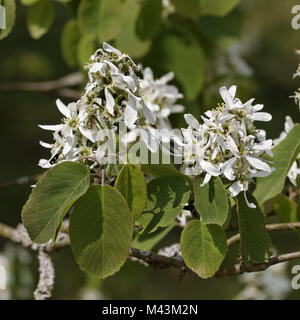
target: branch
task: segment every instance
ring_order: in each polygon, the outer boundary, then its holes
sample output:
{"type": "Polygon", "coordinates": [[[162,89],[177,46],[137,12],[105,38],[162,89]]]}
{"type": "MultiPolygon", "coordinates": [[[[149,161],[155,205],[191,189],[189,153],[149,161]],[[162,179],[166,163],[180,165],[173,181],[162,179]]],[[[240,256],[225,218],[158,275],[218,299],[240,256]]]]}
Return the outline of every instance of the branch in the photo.
{"type": "Polygon", "coordinates": [[[230,276],[240,275],[246,272],[255,272],[264,271],[271,266],[276,264],[285,262],[297,259],[300,259],[300,251],[296,251],[298,252],[287,253],[289,254],[283,254],[276,257],[271,257],[267,262],[259,264],[254,264],[247,266],[243,263],[239,263],[230,268],[227,268],[223,270],[218,271],[215,275],[214,277],[219,278],[230,276]]]}
{"type": "MultiPolygon", "coordinates": [[[[266,225],[266,230],[270,232],[272,231],[291,230],[300,230],[300,222],[297,222],[293,223],[288,223],[270,224],[266,225]]],[[[228,247],[232,245],[240,240],[240,234],[236,234],[227,240],[227,245],[228,247]]]]}
{"type": "MultiPolygon", "coordinates": [[[[190,274],[196,275],[192,270],[187,267],[181,257],[169,257],[148,251],[131,248],[129,258],[133,261],[138,262],[145,266],[149,266],[159,268],[169,268],[173,267],[180,270],[183,274],[186,272],[190,274]]],[[[259,264],[254,264],[247,266],[243,264],[243,262],[237,264],[232,267],[217,271],[214,277],[217,278],[221,278],[229,276],[233,276],[242,274],[246,272],[254,272],[263,271],[273,265],[284,262],[300,258],[300,251],[285,254],[270,258],[269,261],[259,264]]],[[[22,242],[28,243],[28,240],[22,235],[17,237],[16,234],[19,231],[0,222],[0,236],[15,242],[23,244],[22,242]]],[[[66,229],[64,229],[58,234],[61,234],[61,240],[58,236],[58,240],[53,246],[49,243],[43,246],[43,251],[50,253],[64,248],[71,245],[66,229]]],[[[289,230],[293,230],[300,229],[300,223],[288,223],[284,224],[270,224],[266,226],[268,231],[289,230]]],[[[239,233],[226,241],[230,245],[239,240],[239,233]],[[230,239],[235,239],[234,242],[230,239]]],[[[30,243],[24,246],[37,250],[41,246],[30,243]]]]}
{"type": "Polygon", "coordinates": [[[56,80],[47,81],[41,82],[28,82],[8,83],[0,84],[0,91],[4,92],[17,91],[24,91],[47,92],[52,92],[56,91],[60,96],[71,98],[79,98],[81,94],[77,91],[73,90],[67,87],[72,87],[80,85],[83,81],[83,74],[75,72],[60,78],[56,80]]]}

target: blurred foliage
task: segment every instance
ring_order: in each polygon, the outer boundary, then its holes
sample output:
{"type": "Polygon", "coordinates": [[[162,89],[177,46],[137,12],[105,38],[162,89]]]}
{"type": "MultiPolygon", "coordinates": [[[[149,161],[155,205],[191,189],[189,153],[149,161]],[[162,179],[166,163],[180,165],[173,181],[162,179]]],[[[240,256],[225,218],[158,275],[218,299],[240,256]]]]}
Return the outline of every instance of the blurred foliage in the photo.
{"type": "MultiPolygon", "coordinates": [[[[175,71],[175,82],[186,97],[181,103],[186,106],[186,111],[199,116],[206,109],[216,105],[220,101],[218,90],[222,85],[238,84],[238,95],[244,100],[255,96],[258,103],[263,103],[267,112],[273,114],[273,120],[264,126],[271,138],[277,137],[282,130],[284,116],[290,114],[295,121],[299,121],[299,112],[293,101],[288,98],[299,85],[292,77],[297,65],[297,59],[292,50],[300,48],[299,31],[293,30],[291,26],[293,0],[282,1],[278,0],[254,1],[239,0],[170,0],[170,6],[162,6],[162,1],[116,0],[0,0],[0,4],[7,6],[7,29],[0,31],[0,78],[0,84],[27,81],[51,80],[65,75],[75,70],[82,70],[90,54],[105,40],[130,55],[138,62],[153,69],[157,77],[169,71],[175,71]],[[16,1],[16,16],[14,5],[16,1]]],[[[230,299],[236,296],[242,287],[236,278],[220,280],[215,279],[205,280],[197,279],[187,275],[179,282],[180,275],[173,270],[153,270],[129,261],[118,274],[103,281],[91,279],[81,272],[75,263],[70,248],[54,254],[54,261],[56,269],[56,284],[53,298],[64,299],[91,297],[86,293],[88,288],[98,293],[97,298],[130,299],[230,299]]],[[[1,112],[1,170],[0,181],[6,181],[24,175],[31,175],[42,171],[37,166],[38,160],[46,155],[46,151],[38,145],[38,140],[48,140],[48,133],[38,129],[37,124],[57,123],[60,116],[55,108],[55,95],[36,92],[0,92],[1,112]]],[[[20,220],[21,209],[30,191],[30,186],[16,186],[0,190],[1,212],[0,217],[2,222],[15,226],[20,220]]],[[[272,241],[280,253],[299,249],[300,242],[297,234],[284,231],[272,234],[272,241]]],[[[29,267],[33,275],[31,281],[36,281],[36,263],[29,262],[24,269],[18,261],[25,259],[18,250],[14,248],[15,263],[11,273],[16,280],[29,267]]],[[[25,284],[15,280],[11,298],[32,298],[32,282],[24,285],[31,289],[22,294],[15,293],[25,284]]],[[[158,247],[172,244],[181,231],[174,227],[158,247]]],[[[181,115],[171,115],[173,126],[186,126],[181,115]]],[[[237,258],[234,245],[226,259],[233,261],[237,258]]],[[[300,299],[300,290],[290,292],[289,298],[300,299]]],[[[0,247],[4,249],[5,241],[0,239],[0,247]]]]}

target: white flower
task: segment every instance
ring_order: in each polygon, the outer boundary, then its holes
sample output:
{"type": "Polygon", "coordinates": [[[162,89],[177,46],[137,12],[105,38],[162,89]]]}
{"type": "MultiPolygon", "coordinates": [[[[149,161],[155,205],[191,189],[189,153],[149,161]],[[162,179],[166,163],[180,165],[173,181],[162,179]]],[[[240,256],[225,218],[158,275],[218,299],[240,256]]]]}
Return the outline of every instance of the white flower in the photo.
{"type": "Polygon", "coordinates": [[[49,160],[41,159],[39,165],[45,168],[49,168],[54,165],[63,161],[81,161],[85,163],[92,160],[91,168],[100,163],[106,163],[106,158],[111,149],[107,145],[108,136],[112,136],[107,132],[111,131],[118,133],[118,125],[120,121],[124,121],[125,125],[131,130],[144,127],[143,137],[148,137],[150,131],[144,132],[154,125],[156,120],[155,115],[145,103],[142,97],[142,90],[140,86],[141,80],[137,74],[142,74],[142,69],[133,63],[131,58],[104,42],[103,48],[99,49],[90,57],[90,63],[85,67],[88,71],[88,82],[82,96],[77,102],[73,102],[67,105],[59,100],[56,101],[57,107],[63,116],[62,123],[58,125],[40,125],[42,129],[53,131],[54,143],[40,142],[41,145],[51,150],[51,156],[49,160]]]}
{"type": "MultiPolygon", "coordinates": [[[[270,114],[263,112],[258,112],[264,107],[261,104],[253,105],[254,98],[243,104],[238,98],[235,98],[236,90],[236,86],[232,86],[228,90],[225,86],[219,89],[224,102],[215,109],[207,111],[202,118],[204,124],[199,124],[198,120],[194,118],[191,114],[186,114],[185,119],[189,127],[190,132],[183,131],[185,142],[184,162],[189,163],[189,170],[196,174],[205,173],[205,177],[202,185],[207,184],[212,176],[220,176],[227,179],[231,183],[229,190],[234,198],[243,190],[245,195],[250,181],[255,177],[265,176],[270,174],[273,170],[266,161],[260,156],[265,152],[272,156],[271,148],[272,146],[272,139],[266,140],[264,132],[255,128],[254,121],[268,121],[272,118],[270,114]]],[[[249,206],[254,208],[254,204],[248,203],[247,198],[246,200],[249,206]]]]}
{"type": "Polygon", "coordinates": [[[180,113],[184,111],[184,107],[182,105],[176,104],[176,101],[183,98],[183,96],[178,90],[175,86],[166,84],[174,78],[174,74],[171,72],[158,79],[155,80],[151,69],[147,67],[143,71],[144,78],[141,81],[140,86],[142,90],[142,96],[145,103],[148,108],[155,114],[156,118],[156,128],[171,128],[168,118],[170,114],[175,113],[180,113]]]}

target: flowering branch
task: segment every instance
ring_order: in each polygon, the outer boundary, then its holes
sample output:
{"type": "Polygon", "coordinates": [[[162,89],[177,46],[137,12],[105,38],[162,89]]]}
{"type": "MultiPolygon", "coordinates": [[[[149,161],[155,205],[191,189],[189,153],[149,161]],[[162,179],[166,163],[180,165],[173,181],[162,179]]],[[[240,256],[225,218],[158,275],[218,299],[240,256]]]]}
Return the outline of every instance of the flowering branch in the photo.
{"type": "MultiPolygon", "coordinates": [[[[145,266],[149,266],[157,268],[170,268],[172,267],[178,269],[183,273],[195,274],[192,270],[187,267],[181,257],[170,257],[152,252],[148,251],[131,248],[129,256],[130,260],[137,262],[145,266]]],[[[294,260],[300,258],[300,251],[280,255],[276,257],[272,257],[266,262],[258,264],[251,264],[250,266],[246,266],[243,262],[236,264],[232,267],[217,271],[214,277],[219,278],[238,275],[248,272],[254,272],[263,271],[273,265],[284,262],[294,260]]],[[[33,250],[40,250],[41,246],[29,243],[24,235],[17,236],[18,230],[4,224],[0,222],[0,236],[18,243],[33,250]]],[[[67,233],[67,229],[65,227],[60,233],[62,237],[58,237],[57,242],[52,247],[51,243],[42,246],[43,252],[51,253],[70,246],[70,240],[67,233]]],[[[294,223],[270,224],[266,226],[268,231],[291,230],[300,230],[300,222],[294,223]]],[[[240,235],[238,234],[227,240],[227,245],[229,246],[240,240],[240,235]]]]}

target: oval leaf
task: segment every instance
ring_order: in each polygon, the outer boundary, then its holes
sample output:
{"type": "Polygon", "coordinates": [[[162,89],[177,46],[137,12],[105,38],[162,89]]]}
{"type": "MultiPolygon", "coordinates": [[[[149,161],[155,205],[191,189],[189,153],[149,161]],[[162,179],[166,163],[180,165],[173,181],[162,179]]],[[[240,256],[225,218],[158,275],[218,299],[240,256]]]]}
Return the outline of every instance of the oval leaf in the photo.
{"type": "Polygon", "coordinates": [[[287,175],[292,164],[297,157],[300,151],[300,124],[293,127],[284,140],[277,145],[273,150],[274,156],[272,160],[272,165],[276,170],[270,175],[264,178],[257,178],[257,186],[254,195],[259,203],[263,203],[269,199],[271,199],[282,191],[284,187],[287,175]]]}
{"type": "Polygon", "coordinates": [[[67,22],[64,27],[62,32],[61,43],[61,49],[63,57],[66,63],[71,67],[76,67],[78,63],[77,55],[75,53],[77,52],[80,39],[81,35],[80,36],[80,31],[77,23],[76,20],[72,19],[67,22]]]}
{"type": "Polygon", "coordinates": [[[203,182],[203,177],[199,176],[194,179],[194,204],[196,209],[201,217],[201,221],[205,224],[211,224],[223,225],[227,219],[228,213],[228,200],[226,192],[222,182],[219,177],[212,177],[209,183],[202,187],[200,186],[203,182]]]}
{"type": "Polygon", "coordinates": [[[145,179],[143,174],[140,170],[138,166],[130,164],[128,164],[123,166],[123,167],[119,173],[115,184],[115,188],[120,191],[123,196],[127,202],[130,210],[132,214],[134,221],[139,218],[142,214],[145,208],[147,201],[147,188],[145,179]]]}
{"type": "Polygon", "coordinates": [[[23,222],[32,240],[37,243],[45,243],[55,236],[57,229],[68,211],[77,199],[87,191],[90,183],[90,175],[89,168],[80,164],[72,162],[63,162],[50,169],[40,180],[32,191],[32,192],[22,211],[22,216],[23,222]]]}
{"type": "Polygon", "coordinates": [[[164,177],[157,178],[150,181],[147,186],[148,201],[143,215],[136,222],[137,225],[143,225],[145,234],[155,231],[159,227],[165,227],[172,223],[181,212],[188,201],[190,197],[190,189],[188,183],[182,178],[178,176],[162,176],[164,177]]]}
{"type": "Polygon", "coordinates": [[[281,222],[286,223],[292,222],[296,222],[300,221],[300,214],[298,218],[297,215],[297,204],[284,195],[282,194],[278,194],[273,200],[273,204],[274,210],[277,216],[281,222]]]}
{"type": "Polygon", "coordinates": [[[139,14],[137,19],[136,26],[137,35],[143,40],[150,39],[154,37],[158,32],[160,28],[162,12],[162,0],[145,0],[142,6],[139,14]]]}
{"type": "Polygon", "coordinates": [[[5,22],[1,21],[0,24],[0,39],[2,39],[6,37],[11,31],[14,25],[15,21],[16,11],[16,7],[15,0],[4,0],[0,3],[2,6],[0,14],[0,17],[5,16],[5,22]],[[2,24],[1,22],[3,22],[3,26],[2,24]]]}
{"type": "Polygon", "coordinates": [[[76,261],[82,270],[90,274],[104,278],[113,274],[118,271],[125,262],[129,254],[130,247],[133,231],[133,221],[126,202],[120,193],[115,189],[109,186],[92,185],[84,196],[77,202],[71,215],[70,226],[71,247],[76,261]]]}
{"type": "Polygon", "coordinates": [[[95,42],[89,38],[85,36],[82,36],[78,44],[77,51],[77,58],[81,67],[83,67],[87,64],[88,64],[90,56],[95,52],[95,42]]]}
{"type": "Polygon", "coordinates": [[[181,15],[186,17],[194,19],[198,17],[200,14],[200,5],[199,0],[183,0],[185,1],[179,0],[172,0],[172,2],[176,9],[176,12],[181,15]]]}
{"type": "Polygon", "coordinates": [[[178,224],[175,222],[164,228],[160,228],[157,230],[149,234],[137,234],[132,243],[132,248],[134,248],[142,250],[151,250],[163,239],[167,236],[167,234],[178,224]]]}
{"type": "Polygon", "coordinates": [[[146,54],[150,48],[151,42],[150,40],[143,41],[138,38],[136,34],[136,22],[139,12],[141,4],[138,0],[127,0],[123,6],[123,19],[121,24],[121,28],[120,32],[116,38],[116,47],[130,55],[133,58],[137,58],[142,56],[146,54]]]}
{"type": "Polygon", "coordinates": [[[207,15],[224,16],[226,15],[236,7],[239,2],[239,0],[225,0],[227,1],[221,0],[199,0],[200,4],[200,9],[201,15],[207,15]]]}
{"type": "Polygon", "coordinates": [[[193,220],[186,226],[182,233],[180,241],[182,256],[184,261],[189,268],[202,278],[211,278],[218,270],[226,255],[227,251],[226,236],[224,231],[220,226],[211,224],[207,226],[198,220],[193,220]]]}
{"type": "Polygon", "coordinates": [[[81,30],[87,37],[94,38],[100,38],[100,41],[108,41],[116,37],[120,31],[123,11],[122,8],[124,3],[120,0],[82,0],[79,6],[78,13],[78,22],[81,30]]]}
{"type": "Polygon", "coordinates": [[[157,63],[159,63],[161,68],[174,71],[176,79],[180,82],[184,89],[186,98],[191,101],[195,99],[203,88],[205,56],[203,50],[195,39],[192,41],[185,41],[180,37],[173,34],[168,34],[159,41],[159,52],[161,52],[157,63]]]}
{"type": "Polygon", "coordinates": [[[30,35],[33,39],[37,39],[41,38],[44,34],[48,32],[54,20],[55,15],[55,11],[54,6],[51,0],[40,0],[31,6],[30,6],[28,10],[27,17],[27,27],[30,35]]]}
{"type": "Polygon", "coordinates": [[[249,193],[247,193],[247,198],[249,202],[256,204],[256,209],[249,208],[245,200],[243,193],[240,193],[237,198],[238,206],[238,216],[240,236],[240,251],[243,261],[246,265],[252,263],[256,264],[261,263],[268,261],[269,257],[270,250],[272,245],[271,240],[265,226],[265,218],[258,206],[255,198],[249,193]]]}

